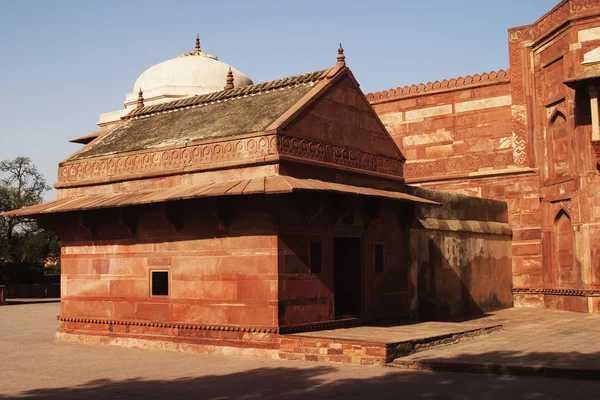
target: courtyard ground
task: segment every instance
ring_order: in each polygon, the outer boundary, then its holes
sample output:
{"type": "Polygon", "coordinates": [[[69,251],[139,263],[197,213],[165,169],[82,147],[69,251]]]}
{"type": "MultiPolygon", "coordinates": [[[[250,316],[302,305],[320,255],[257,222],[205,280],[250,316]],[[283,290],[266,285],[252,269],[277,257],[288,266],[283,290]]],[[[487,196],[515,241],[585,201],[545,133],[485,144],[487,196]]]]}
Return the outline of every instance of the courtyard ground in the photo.
{"type": "MultiPolygon", "coordinates": [[[[597,397],[600,392],[600,381],[564,379],[524,376],[506,376],[410,370],[390,368],[273,360],[168,352],[55,342],[54,337],[59,303],[23,304],[0,307],[0,399],[191,399],[249,399],[266,398],[307,399],[417,398],[430,399],[499,399],[510,398],[533,399],[597,397]]],[[[526,353],[554,353],[567,348],[566,343],[581,343],[578,357],[570,356],[571,361],[599,358],[600,354],[588,337],[598,337],[598,331],[583,336],[582,330],[600,328],[599,319],[584,315],[557,312],[565,317],[559,321],[550,318],[552,324],[564,325],[560,330],[569,340],[563,344],[545,340],[544,323],[524,320],[521,328],[512,328],[453,345],[415,354],[424,355],[429,352],[446,352],[453,348],[459,352],[454,355],[444,353],[447,360],[463,357],[468,345],[474,353],[476,344],[482,344],[479,354],[496,352],[499,347],[507,351],[506,359],[526,353]],[[523,348],[513,349],[514,339],[507,340],[501,345],[503,335],[517,336],[529,332],[529,344],[537,340],[545,351],[523,348]],[[491,343],[492,347],[486,349],[483,343],[491,343]]],[[[535,310],[532,315],[559,315],[535,310]]],[[[496,319],[508,318],[496,315],[496,319]]]]}

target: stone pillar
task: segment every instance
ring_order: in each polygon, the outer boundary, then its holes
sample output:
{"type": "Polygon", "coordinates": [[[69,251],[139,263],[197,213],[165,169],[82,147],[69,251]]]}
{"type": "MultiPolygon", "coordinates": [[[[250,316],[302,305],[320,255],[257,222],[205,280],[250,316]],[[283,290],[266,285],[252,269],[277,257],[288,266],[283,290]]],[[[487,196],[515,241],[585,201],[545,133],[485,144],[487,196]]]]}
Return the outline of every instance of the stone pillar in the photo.
{"type": "Polygon", "coordinates": [[[598,89],[595,87],[590,87],[588,91],[590,98],[591,115],[592,121],[592,142],[600,141],[600,124],[598,102],[598,89]]]}

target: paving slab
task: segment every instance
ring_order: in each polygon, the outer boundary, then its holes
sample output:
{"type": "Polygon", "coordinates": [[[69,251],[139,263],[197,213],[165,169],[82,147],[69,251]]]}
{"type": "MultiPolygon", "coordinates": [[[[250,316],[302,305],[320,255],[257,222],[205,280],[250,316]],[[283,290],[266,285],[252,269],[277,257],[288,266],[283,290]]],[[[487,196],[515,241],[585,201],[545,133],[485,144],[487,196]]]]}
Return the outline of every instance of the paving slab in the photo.
{"type": "Polygon", "coordinates": [[[337,364],[327,364],[135,349],[112,346],[65,343],[54,340],[60,304],[51,303],[0,307],[0,399],[46,400],[51,399],[129,399],[303,399],[449,399],[553,399],[596,398],[600,392],[600,381],[575,381],[537,377],[480,375],[446,372],[419,371],[337,364]]]}
{"type": "Polygon", "coordinates": [[[538,375],[582,379],[600,380],[600,314],[584,314],[542,309],[520,309],[514,308],[496,312],[486,317],[486,321],[502,324],[503,330],[482,338],[475,338],[471,341],[432,349],[397,358],[391,365],[399,368],[487,373],[510,375],[538,375]]]}

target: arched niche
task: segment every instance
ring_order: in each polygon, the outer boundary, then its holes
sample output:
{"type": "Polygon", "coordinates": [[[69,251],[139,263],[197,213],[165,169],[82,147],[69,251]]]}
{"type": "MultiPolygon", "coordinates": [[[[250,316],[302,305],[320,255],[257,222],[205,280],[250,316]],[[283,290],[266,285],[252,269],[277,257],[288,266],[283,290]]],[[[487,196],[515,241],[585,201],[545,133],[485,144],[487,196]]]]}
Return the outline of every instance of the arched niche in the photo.
{"type": "Polygon", "coordinates": [[[549,151],[550,177],[557,178],[567,176],[571,174],[572,146],[566,116],[560,111],[555,111],[550,119],[548,140],[550,147],[549,151]]]}
{"type": "Polygon", "coordinates": [[[569,214],[562,208],[557,214],[554,220],[553,231],[553,246],[554,253],[553,255],[554,283],[562,287],[568,287],[579,283],[580,279],[580,275],[575,260],[575,245],[573,225],[569,214]]]}

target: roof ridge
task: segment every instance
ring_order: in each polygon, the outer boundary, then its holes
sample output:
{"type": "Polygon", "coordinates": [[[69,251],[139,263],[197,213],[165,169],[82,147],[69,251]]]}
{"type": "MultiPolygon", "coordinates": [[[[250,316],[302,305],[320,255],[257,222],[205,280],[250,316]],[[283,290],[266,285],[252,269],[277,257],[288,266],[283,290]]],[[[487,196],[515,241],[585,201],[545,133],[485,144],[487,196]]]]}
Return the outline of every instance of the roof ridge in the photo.
{"type": "Polygon", "coordinates": [[[213,92],[201,95],[197,95],[159,104],[145,106],[139,109],[134,110],[122,119],[128,119],[141,116],[145,116],[156,113],[162,112],[225,100],[268,91],[309,83],[316,82],[321,75],[328,70],[321,70],[272,80],[233,89],[228,89],[217,92],[213,92]]]}
{"type": "Polygon", "coordinates": [[[506,82],[510,81],[510,69],[505,70],[501,69],[496,71],[485,72],[481,74],[468,75],[465,77],[452,78],[439,81],[415,84],[394,89],[393,88],[379,92],[369,93],[365,95],[369,101],[382,101],[393,98],[405,96],[424,94],[445,90],[454,89],[459,89],[465,86],[486,83],[491,84],[499,82],[506,82]]]}

